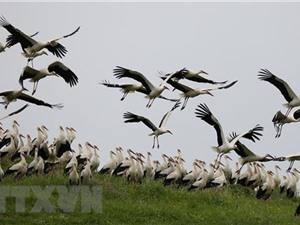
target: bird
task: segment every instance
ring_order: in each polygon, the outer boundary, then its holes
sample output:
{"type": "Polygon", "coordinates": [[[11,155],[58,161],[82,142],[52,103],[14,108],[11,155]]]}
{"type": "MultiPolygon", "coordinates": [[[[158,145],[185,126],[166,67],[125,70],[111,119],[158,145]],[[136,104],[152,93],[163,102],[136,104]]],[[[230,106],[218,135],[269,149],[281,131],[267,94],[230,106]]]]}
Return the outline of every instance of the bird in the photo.
{"type": "Polygon", "coordinates": [[[26,58],[27,58],[27,67],[31,61],[31,66],[33,69],[33,59],[35,59],[35,58],[43,55],[47,55],[48,57],[48,53],[46,51],[42,50],[37,52],[31,53],[24,52],[20,53],[26,58]]]}
{"type": "Polygon", "coordinates": [[[177,72],[171,74],[167,76],[163,82],[158,86],[154,86],[143,74],[137,71],[131,70],[123,67],[117,66],[113,71],[115,77],[119,79],[122,78],[126,77],[134,79],[141,83],[146,89],[147,91],[146,99],[147,97],[149,100],[146,106],[146,107],[150,108],[156,98],[161,95],[161,94],[165,89],[169,89],[166,85],[168,80],[172,78],[177,72]]]}
{"type": "Polygon", "coordinates": [[[86,185],[90,184],[91,178],[92,178],[91,163],[89,159],[88,159],[83,169],[80,174],[80,180],[82,184],[86,185]]]}
{"type": "MultiPolygon", "coordinates": [[[[211,92],[211,91],[221,89],[226,89],[234,85],[237,81],[237,80],[227,85],[214,88],[204,88],[206,89],[198,88],[192,88],[186,85],[185,85],[173,80],[174,79],[170,79],[166,82],[172,86],[183,93],[180,94],[181,98],[184,98],[183,104],[181,108],[182,111],[186,106],[187,103],[189,99],[197,96],[207,94],[213,96],[213,95],[211,92]]],[[[163,77],[162,77],[163,79],[165,78],[163,77]]]]}
{"type": "MultiPolygon", "coordinates": [[[[6,44],[4,44],[0,42],[0,53],[3,52],[5,52],[5,50],[8,46],[7,42],[6,44]]],[[[7,39],[7,40],[11,42],[15,41],[17,40],[14,40],[12,35],[9,35],[7,39]]],[[[29,37],[34,37],[35,35],[39,33],[40,32],[37,32],[32,35],[29,37]]],[[[17,43],[11,43],[13,45],[17,43]]]]}
{"type": "Polygon", "coordinates": [[[259,132],[263,130],[263,127],[258,124],[253,128],[245,132],[239,134],[230,141],[228,141],[224,134],[223,130],[221,125],[217,119],[212,113],[206,104],[205,103],[203,104],[199,104],[196,109],[195,113],[197,118],[199,118],[203,120],[207,123],[215,128],[217,134],[217,138],[218,146],[214,147],[211,148],[218,153],[217,158],[217,160],[220,155],[220,158],[225,154],[237,148],[236,142],[241,138],[246,138],[255,142],[256,139],[259,140],[259,136],[263,135],[259,132]]]}
{"type": "MultiPolygon", "coordinates": [[[[120,88],[120,89],[123,94],[123,95],[120,100],[122,101],[126,98],[129,93],[138,92],[147,95],[149,94],[149,92],[143,85],[136,83],[126,83],[122,84],[110,83],[109,81],[105,80],[99,83],[99,84],[103,85],[107,87],[114,88],[120,88]]],[[[158,98],[174,102],[178,100],[179,99],[173,99],[167,98],[161,95],[157,97],[158,98]]]]}
{"type": "Polygon", "coordinates": [[[272,177],[274,173],[273,172],[269,170],[268,172],[267,170],[267,179],[264,183],[260,185],[256,194],[256,198],[259,199],[263,198],[261,199],[267,200],[271,195],[275,187],[275,183],[273,177],[272,177]]]}
{"type": "Polygon", "coordinates": [[[40,42],[35,40],[31,37],[24,33],[22,31],[15,27],[7,21],[5,17],[1,16],[3,17],[0,17],[0,25],[8,31],[13,36],[10,36],[7,40],[7,47],[10,47],[17,43],[20,43],[23,51],[29,55],[29,56],[33,56],[38,52],[45,48],[49,51],[54,55],[60,58],[62,58],[67,53],[67,49],[61,44],[58,41],[65,38],[69,37],[73,35],[79,31],[80,27],[79,27],[74,31],[71,33],[58,38],[53,39],[45,42],[40,42]]]}
{"type": "Polygon", "coordinates": [[[19,82],[22,87],[24,87],[24,83],[23,85],[24,80],[29,79],[31,79],[29,81],[34,83],[32,95],[36,92],[37,87],[40,80],[49,76],[55,76],[62,77],[65,81],[67,83],[71,86],[70,87],[77,85],[78,81],[78,77],[76,75],[71,69],[61,62],[60,61],[56,61],[50,64],[49,64],[47,68],[38,70],[31,67],[27,66],[24,68],[23,72],[19,78],[19,82]]]}
{"type": "Polygon", "coordinates": [[[24,176],[26,174],[27,170],[28,163],[26,161],[25,154],[23,153],[21,153],[21,161],[20,161],[17,163],[8,168],[5,172],[4,175],[5,176],[12,174],[13,174],[14,178],[20,178],[24,176]]]}
{"type": "Polygon", "coordinates": [[[300,204],[299,204],[296,209],[294,215],[295,216],[300,216],[300,204]]]}
{"type": "Polygon", "coordinates": [[[79,185],[79,174],[78,174],[76,166],[78,164],[72,164],[71,171],[69,174],[69,184],[72,185],[79,185]]]}
{"type": "Polygon", "coordinates": [[[159,143],[158,136],[167,133],[173,134],[170,130],[166,128],[166,124],[172,112],[180,105],[180,101],[177,101],[170,111],[167,112],[163,117],[158,127],[155,126],[148,118],[134,114],[130,112],[127,112],[123,114],[123,118],[127,120],[123,121],[126,123],[138,122],[142,122],[152,130],[153,132],[148,135],[150,136],[154,136],[152,149],[153,148],[155,147],[155,138],[157,141],[157,148],[159,148],[159,143]]]}
{"type": "Polygon", "coordinates": [[[288,115],[292,109],[293,108],[299,106],[300,106],[300,98],[291,88],[287,82],[276,76],[266,69],[261,69],[261,71],[259,71],[258,78],[259,79],[263,81],[266,81],[272,84],[277,88],[278,88],[281,93],[287,102],[288,103],[283,104],[284,107],[288,108],[288,109],[285,115],[288,115]]]}
{"type": "MultiPolygon", "coordinates": [[[[234,150],[240,157],[238,160],[238,161],[241,166],[241,167],[235,172],[239,174],[245,164],[248,163],[260,161],[261,162],[272,161],[275,157],[269,154],[261,155],[256,154],[253,152],[238,140],[237,142],[236,140],[236,146],[237,146],[234,150]]],[[[235,138],[237,135],[236,133],[232,133],[232,134],[230,137],[231,140],[235,138]]]]}
{"type": "Polygon", "coordinates": [[[100,170],[99,173],[102,174],[110,174],[117,166],[118,165],[116,159],[116,153],[112,151],[110,151],[110,161],[105,164],[100,170]]]}
{"type": "Polygon", "coordinates": [[[300,172],[295,168],[292,169],[288,172],[291,173],[291,174],[288,184],[286,188],[287,196],[288,198],[292,198],[296,196],[297,190],[297,184],[299,180],[299,174],[300,172]]]}
{"type": "Polygon", "coordinates": [[[288,115],[284,115],[280,110],[278,111],[277,111],[272,120],[274,127],[276,131],[276,133],[275,138],[279,138],[281,135],[283,125],[289,123],[299,122],[300,120],[300,108],[293,113],[289,113],[288,115]]]}
{"type": "Polygon", "coordinates": [[[292,168],[295,161],[299,161],[300,159],[300,153],[296,153],[298,154],[294,154],[286,156],[285,156],[274,158],[274,161],[289,161],[290,163],[288,168],[287,171],[290,171],[292,168]]]}
{"type": "Polygon", "coordinates": [[[185,68],[184,68],[180,70],[179,69],[179,73],[177,73],[173,76],[176,81],[178,81],[183,78],[186,79],[196,82],[202,83],[219,84],[225,84],[227,81],[228,80],[220,82],[211,80],[204,77],[199,74],[203,74],[208,75],[208,73],[202,70],[196,71],[189,70],[185,68]]]}
{"type": "Polygon", "coordinates": [[[4,91],[0,92],[0,97],[1,95],[4,101],[5,102],[0,102],[0,103],[5,105],[5,109],[7,109],[8,105],[12,102],[17,101],[17,99],[18,99],[31,103],[42,106],[44,106],[52,108],[59,109],[63,108],[63,104],[59,103],[60,104],[50,104],[34,97],[27,94],[23,93],[23,91],[29,91],[24,87],[20,88],[22,89],[4,91]]]}

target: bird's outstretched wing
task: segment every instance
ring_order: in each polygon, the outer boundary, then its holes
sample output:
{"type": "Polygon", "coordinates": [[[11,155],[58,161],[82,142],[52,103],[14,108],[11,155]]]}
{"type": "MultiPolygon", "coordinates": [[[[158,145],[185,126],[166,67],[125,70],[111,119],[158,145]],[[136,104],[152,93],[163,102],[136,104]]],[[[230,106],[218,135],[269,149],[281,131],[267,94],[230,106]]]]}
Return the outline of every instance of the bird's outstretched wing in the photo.
{"type": "Polygon", "coordinates": [[[62,58],[67,53],[67,49],[61,44],[57,42],[58,40],[63,39],[69,37],[73,35],[79,31],[80,27],[79,26],[76,30],[71,33],[58,38],[54,39],[50,41],[49,40],[49,45],[46,46],[46,47],[51,53],[60,58],[62,58]]]}
{"type": "Polygon", "coordinates": [[[297,96],[293,90],[291,88],[288,83],[271,73],[269,70],[265,69],[261,69],[261,71],[260,72],[259,70],[258,79],[265,81],[266,81],[272,84],[277,88],[279,89],[279,90],[286,100],[288,102],[292,101],[293,98],[297,97],[297,96]]]}
{"type": "Polygon", "coordinates": [[[35,40],[12,25],[2,16],[1,18],[0,16],[0,25],[6,29],[12,36],[7,38],[7,47],[10,47],[16,44],[16,43],[20,43],[23,50],[24,52],[26,48],[31,46],[38,42],[35,41],[35,40]]]}
{"type": "Polygon", "coordinates": [[[149,92],[149,94],[154,87],[152,83],[141,73],[140,72],[131,70],[123,67],[117,66],[113,71],[115,77],[119,79],[122,78],[126,77],[134,79],[140,82],[149,92]]]}
{"type": "Polygon", "coordinates": [[[223,86],[215,87],[217,88],[205,89],[208,90],[210,91],[211,90],[226,89],[231,87],[239,80],[235,80],[237,81],[234,81],[229,84],[223,86]]]}
{"type": "Polygon", "coordinates": [[[137,115],[130,112],[126,112],[123,114],[123,118],[127,120],[123,121],[126,123],[138,122],[142,122],[147,126],[153,131],[157,130],[157,128],[149,119],[142,116],[137,115]]]}
{"type": "MultiPolygon", "coordinates": [[[[237,148],[233,150],[241,157],[246,157],[252,155],[254,155],[254,153],[243,144],[239,141],[236,142],[237,148]]],[[[236,132],[231,132],[233,133],[229,135],[229,141],[233,140],[234,138],[238,136],[236,132]]]]}
{"type": "Polygon", "coordinates": [[[169,119],[170,116],[172,112],[173,111],[177,108],[178,108],[181,102],[179,101],[181,100],[178,100],[169,112],[166,113],[163,117],[159,125],[159,127],[165,127],[168,119],[169,119]]]}
{"type": "Polygon", "coordinates": [[[58,75],[62,77],[71,87],[77,85],[78,81],[78,77],[76,75],[72,70],[62,63],[58,61],[56,61],[52,63],[48,66],[48,71],[50,72],[54,72],[58,75]]]}
{"type": "Polygon", "coordinates": [[[1,118],[0,119],[1,120],[2,120],[9,117],[17,114],[21,112],[29,106],[29,104],[27,104],[25,105],[19,109],[9,114],[8,115],[1,118]]]}
{"type": "Polygon", "coordinates": [[[26,66],[23,70],[23,71],[19,78],[19,84],[23,87],[24,87],[24,83],[23,85],[24,80],[33,78],[39,71],[29,66],[26,66]]]}
{"type": "Polygon", "coordinates": [[[19,97],[17,98],[34,104],[48,107],[52,108],[59,109],[63,108],[63,104],[59,103],[60,104],[50,104],[41,100],[31,96],[24,93],[21,93],[19,97]]]}
{"type": "Polygon", "coordinates": [[[195,113],[197,118],[199,118],[203,120],[215,128],[217,135],[217,139],[219,147],[220,146],[224,143],[225,139],[224,133],[221,125],[217,119],[212,113],[208,107],[205,103],[198,105],[198,108],[196,108],[196,112],[195,113]]]}

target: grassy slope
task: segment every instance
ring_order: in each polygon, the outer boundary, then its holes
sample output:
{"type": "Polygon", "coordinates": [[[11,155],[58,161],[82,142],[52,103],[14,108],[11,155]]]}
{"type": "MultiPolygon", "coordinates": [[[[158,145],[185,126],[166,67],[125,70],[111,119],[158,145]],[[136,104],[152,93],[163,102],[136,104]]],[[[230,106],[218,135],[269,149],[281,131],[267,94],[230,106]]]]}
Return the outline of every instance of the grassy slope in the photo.
{"type": "MultiPolygon", "coordinates": [[[[262,224],[266,225],[271,224],[300,224],[300,218],[295,218],[293,215],[295,209],[299,203],[299,199],[288,199],[277,191],[266,201],[256,199],[252,190],[237,185],[229,186],[217,189],[215,188],[202,191],[188,192],[186,188],[178,188],[174,186],[164,187],[162,183],[148,180],[142,184],[129,184],[122,178],[110,177],[109,175],[101,176],[97,174],[93,176],[93,184],[97,185],[101,185],[103,192],[103,213],[80,213],[79,202],[74,213],[63,213],[57,208],[55,213],[15,213],[15,204],[13,198],[9,198],[7,202],[7,212],[0,216],[0,224],[72,224],[179,224],[232,224],[262,224]]],[[[55,171],[57,173],[49,176],[37,177],[33,176],[17,182],[17,185],[67,185],[67,177],[62,176],[62,171],[55,171]]],[[[27,212],[36,202],[35,196],[26,199],[27,212]]],[[[8,177],[2,181],[1,185],[16,185],[16,181],[8,177]]],[[[50,198],[54,206],[56,204],[56,198],[54,193],[50,198]]]]}

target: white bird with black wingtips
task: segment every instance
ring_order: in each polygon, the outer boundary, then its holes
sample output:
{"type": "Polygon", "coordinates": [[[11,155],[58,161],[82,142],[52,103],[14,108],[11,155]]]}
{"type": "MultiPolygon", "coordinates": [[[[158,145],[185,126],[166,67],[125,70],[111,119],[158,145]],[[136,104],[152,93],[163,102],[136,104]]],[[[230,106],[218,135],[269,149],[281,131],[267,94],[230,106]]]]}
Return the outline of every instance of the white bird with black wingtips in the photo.
{"type": "Polygon", "coordinates": [[[40,80],[49,76],[55,76],[62,77],[65,81],[67,83],[71,86],[70,87],[77,85],[78,81],[78,78],[74,72],[68,67],[64,64],[58,61],[52,62],[54,63],[49,64],[47,68],[40,69],[38,70],[28,66],[25,67],[19,79],[19,82],[22,87],[24,87],[23,83],[25,79],[30,79],[29,81],[34,83],[32,95],[36,92],[37,87],[40,80]]]}
{"type": "MultiPolygon", "coordinates": [[[[196,88],[192,88],[186,85],[180,83],[172,79],[170,79],[166,82],[175,88],[176,89],[182,92],[180,95],[181,98],[184,98],[183,104],[181,108],[182,111],[185,107],[189,99],[189,98],[193,98],[197,96],[207,94],[212,96],[214,95],[210,92],[212,91],[220,89],[226,89],[234,85],[237,81],[237,80],[227,85],[213,88],[203,88],[203,89],[198,87],[196,88]]],[[[165,79],[165,77],[162,77],[162,79],[165,79]]]]}
{"type": "Polygon", "coordinates": [[[300,122],[300,108],[293,113],[289,113],[288,115],[284,115],[281,111],[277,111],[277,112],[274,116],[272,120],[274,127],[276,131],[276,135],[275,138],[279,138],[281,135],[283,125],[285,124],[297,122],[300,122]]]}
{"type": "Polygon", "coordinates": [[[158,136],[162,135],[163,134],[168,133],[172,134],[172,132],[168,129],[166,128],[166,124],[172,112],[180,105],[180,101],[177,101],[170,111],[167,112],[163,117],[158,127],[155,126],[148,118],[134,114],[130,112],[128,112],[124,113],[123,118],[127,120],[123,121],[126,123],[138,122],[142,122],[152,130],[153,132],[148,135],[150,136],[154,136],[152,149],[153,148],[155,147],[155,138],[157,141],[157,148],[159,148],[159,143],[158,136]]]}
{"type": "Polygon", "coordinates": [[[224,155],[237,148],[236,142],[241,138],[246,138],[251,140],[255,143],[255,139],[259,140],[259,136],[263,135],[259,132],[263,130],[263,127],[257,125],[252,129],[237,135],[229,142],[227,138],[225,136],[221,125],[214,115],[212,113],[206,104],[199,104],[197,108],[195,113],[197,118],[199,118],[203,120],[207,123],[215,128],[217,135],[218,146],[212,147],[212,149],[218,153],[217,158],[220,156],[220,158],[224,155]]]}
{"type": "Polygon", "coordinates": [[[166,86],[168,80],[172,78],[178,72],[168,75],[164,80],[159,86],[155,86],[141,73],[137,71],[130,70],[123,67],[117,66],[117,68],[113,70],[114,74],[115,77],[119,79],[122,78],[126,77],[134,79],[141,83],[146,89],[148,93],[146,96],[149,100],[146,106],[146,107],[150,108],[156,98],[160,96],[162,92],[166,89],[170,89],[166,86]]]}
{"type": "Polygon", "coordinates": [[[11,90],[0,92],[0,95],[4,101],[0,103],[5,105],[5,109],[7,109],[8,105],[12,102],[14,102],[18,99],[34,104],[47,107],[59,109],[63,108],[63,106],[61,103],[57,104],[50,104],[39,99],[24,93],[23,92],[23,91],[27,91],[27,89],[23,87],[21,89],[15,90],[11,90]]]}
{"type": "Polygon", "coordinates": [[[288,109],[285,115],[288,115],[292,109],[293,108],[299,106],[300,106],[300,96],[296,95],[296,94],[291,88],[287,82],[276,76],[266,69],[262,69],[259,72],[258,76],[260,80],[266,81],[272,84],[277,88],[278,88],[281,93],[286,100],[288,102],[282,105],[287,108],[289,108],[288,109]]]}
{"type": "Polygon", "coordinates": [[[40,42],[35,40],[31,37],[27,35],[20,30],[16,28],[12,25],[2,16],[1,18],[0,16],[0,25],[4,28],[9,32],[11,33],[11,35],[7,40],[7,47],[10,47],[18,43],[20,43],[22,48],[24,52],[31,56],[33,56],[38,52],[45,48],[46,48],[54,55],[61,58],[67,53],[67,49],[64,46],[57,42],[58,41],[65,38],[69,37],[73,35],[79,31],[80,27],[79,27],[74,31],[71,33],[58,38],[43,42],[40,42]]]}

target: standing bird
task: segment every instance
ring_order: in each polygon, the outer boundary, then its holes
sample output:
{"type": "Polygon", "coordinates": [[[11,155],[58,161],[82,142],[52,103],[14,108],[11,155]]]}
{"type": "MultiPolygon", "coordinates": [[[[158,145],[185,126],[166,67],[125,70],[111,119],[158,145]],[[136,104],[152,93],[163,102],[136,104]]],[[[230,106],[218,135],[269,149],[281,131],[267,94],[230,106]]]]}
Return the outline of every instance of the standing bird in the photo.
{"type": "Polygon", "coordinates": [[[5,176],[12,174],[13,174],[14,178],[20,178],[24,176],[26,174],[27,170],[28,163],[26,162],[25,155],[24,153],[21,153],[21,161],[20,161],[17,163],[8,168],[5,172],[4,175],[5,176]]]}
{"type": "Polygon", "coordinates": [[[293,108],[299,106],[300,106],[300,98],[291,88],[288,83],[271,73],[269,70],[265,69],[261,69],[259,72],[258,76],[260,80],[266,81],[272,84],[279,89],[279,90],[286,100],[288,102],[282,105],[287,108],[289,108],[288,109],[285,115],[288,115],[292,109],[293,108]]]}
{"type": "Polygon", "coordinates": [[[77,164],[73,164],[71,168],[71,172],[69,174],[69,184],[72,185],[79,185],[79,175],[77,171],[77,167],[76,169],[77,164]]]}
{"type": "Polygon", "coordinates": [[[57,41],[69,37],[73,35],[77,32],[79,31],[80,27],[79,27],[74,31],[71,33],[58,38],[53,39],[45,42],[40,42],[35,40],[31,37],[27,35],[20,30],[16,28],[12,25],[2,16],[1,18],[0,16],[0,25],[5,28],[8,32],[10,32],[12,36],[10,36],[7,40],[7,47],[10,47],[17,43],[20,43],[22,48],[24,52],[30,56],[33,56],[38,52],[45,48],[46,48],[54,55],[61,58],[67,53],[67,49],[57,41]]]}
{"type": "Polygon", "coordinates": [[[300,108],[293,113],[289,113],[288,115],[284,115],[281,111],[278,111],[274,116],[272,120],[274,127],[276,131],[276,135],[275,138],[279,138],[281,135],[283,125],[288,123],[299,122],[300,120],[300,108]]]}
{"type": "Polygon", "coordinates": [[[134,79],[141,83],[146,89],[147,90],[147,94],[146,98],[150,99],[149,100],[146,106],[146,107],[150,108],[156,98],[160,96],[162,92],[166,89],[170,89],[166,86],[168,80],[172,78],[177,72],[172,74],[168,75],[165,79],[159,86],[154,86],[141,72],[131,70],[118,66],[117,67],[113,72],[114,72],[114,76],[119,79],[122,78],[126,77],[134,79]]]}
{"type": "Polygon", "coordinates": [[[166,128],[166,125],[167,121],[171,114],[173,110],[177,108],[180,104],[180,101],[177,101],[170,111],[165,114],[162,119],[158,127],[155,126],[149,119],[142,116],[137,115],[130,112],[128,112],[124,113],[123,118],[127,120],[123,121],[126,123],[137,122],[142,122],[152,130],[153,132],[148,135],[150,136],[154,136],[152,149],[155,145],[155,139],[157,139],[157,148],[159,148],[159,143],[158,136],[159,136],[165,133],[169,133],[172,134],[172,132],[166,128]]]}
{"type": "Polygon", "coordinates": [[[78,82],[78,78],[74,72],[72,70],[62,63],[58,61],[52,62],[54,63],[49,64],[47,68],[38,70],[28,66],[25,67],[19,79],[19,82],[22,87],[24,87],[23,82],[24,80],[29,79],[31,79],[29,81],[34,83],[32,95],[36,92],[37,87],[40,80],[48,76],[58,76],[62,77],[65,81],[67,83],[71,86],[69,87],[75,86],[78,82]]]}
{"type": "Polygon", "coordinates": [[[5,104],[5,109],[7,109],[8,105],[12,102],[16,101],[18,99],[31,103],[38,105],[45,106],[47,107],[60,109],[64,107],[63,106],[61,103],[57,104],[50,104],[27,94],[23,93],[23,91],[27,91],[27,89],[23,87],[21,89],[17,90],[12,90],[0,92],[0,97],[1,95],[4,101],[5,102],[0,102],[1,104],[5,104]]]}
{"type": "Polygon", "coordinates": [[[257,125],[252,129],[237,135],[229,141],[225,136],[221,125],[219,122],[212,113],[206,104],[199,104],[197,109],[195,113],[197,117],[203,120],[207,123],[215,128],[217,135],[218,146],[214,147],[211,148],[218,153],[217,158],[217,160],[220,155],[220,159],[224,154],[226,154],[232,150],[236,149],[237,147],[236,143],[241,137],[246,138],[255,142],[255,139],[259,140],[259,136],[263,135],[259,132],[263,130],[263,127],[257,125]]]}
{"type": "MultiPolygon", "coordinates": [[[[226,89],[234,85],[237,81],[237,80],[227,85],[214,88],[208,88],[204,89],[198,88],[192,88],[190,87],[173,80],[174,79],[169,79],[168,82],[171,85],[176,89],[182,92],[180,95],[182,99],[183,97],[184,99],[184,101],[182,106],[181,109],[182,110],[184,109],[189,99],[189,98],[193,98],[199,95],[202,95],[207,94],[213,96],[213,95],[211,92],[211,91],[221,89],[226,89]]],[[[164,80],[164,77],[163,78],[164,80]]]]}

